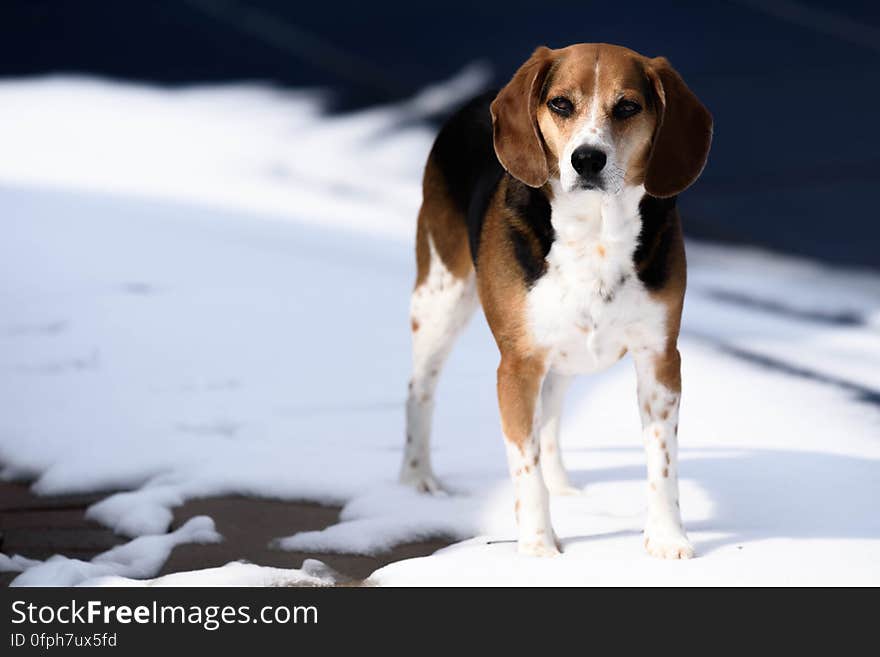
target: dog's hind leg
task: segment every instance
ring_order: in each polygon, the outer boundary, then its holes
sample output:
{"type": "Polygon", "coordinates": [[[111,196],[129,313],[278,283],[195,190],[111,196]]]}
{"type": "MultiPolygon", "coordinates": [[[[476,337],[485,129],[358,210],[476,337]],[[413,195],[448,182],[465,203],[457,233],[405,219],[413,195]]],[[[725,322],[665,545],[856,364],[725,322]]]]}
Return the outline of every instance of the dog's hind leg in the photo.
{"type": "Polygon", "coordinates": [[[417,244],[418,277],[411,297],[412,371],[406,407],[406,441],[399,481],[425,492],[437,492],[440,487],[433,473],[430,456],[430,438],[435,392],[441,369],[457,337],[470,319],[477,304],[475,277],[468,250],[466,230],[463,221],[458,216],[449,216],[453,210],[445,203],[433,201],[427,194],[419,217],[417,244]]]}
{"type": "Polygon", "coordinates": [[[563,462],[559,444],[560,423],[564,398],[573,378],[549,371],[544,380],[541,391],[541,409],[539,430],[540,440],[541,465],[544,480],[551,494],[560,495],[571,495],[580,492],[570,484],[563,462]]]}

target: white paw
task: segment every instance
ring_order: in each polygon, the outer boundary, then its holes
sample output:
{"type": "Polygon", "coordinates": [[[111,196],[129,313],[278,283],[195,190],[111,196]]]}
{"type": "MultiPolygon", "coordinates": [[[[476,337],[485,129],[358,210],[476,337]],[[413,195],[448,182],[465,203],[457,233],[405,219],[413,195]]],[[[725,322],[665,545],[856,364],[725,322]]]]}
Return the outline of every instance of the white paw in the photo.
{"type": "Polygon", "coordinates": [[[677,531],[661,532],[650,532],[646,529],[644,542],[647,552],[652,556],[663,559],[689,559],[694,557],[695,552],[693,547],[685,534],[677,531]]]}
{"type": "Polygon", "coordinates": [[[415,471],[411,471],[401,475],[399,482],[406,486],[413,488],[418,492],[432,494],[447,494],[443,487],[433,474],[415,471]]]}
{"type": "Polygon", "coordinates": [[[555,540],[548,540],[543,536],[538,536],[532,539],[528,540],[519,539],[518,544],[518,552],[522,555],[540,557],[552,557],[560,555],[560,548],[555,540]]]}

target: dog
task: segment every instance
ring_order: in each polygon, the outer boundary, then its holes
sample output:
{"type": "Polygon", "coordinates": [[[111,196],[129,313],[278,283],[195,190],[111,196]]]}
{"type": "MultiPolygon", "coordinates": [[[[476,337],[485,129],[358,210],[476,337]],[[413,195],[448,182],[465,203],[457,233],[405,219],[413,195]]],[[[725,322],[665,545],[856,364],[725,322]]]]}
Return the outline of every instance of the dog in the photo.
{"type": "Polygon", "coordinates": [[[442,490],[431,467],[429,443],[435,391],[440,371],[454,341],[480,303],[500,352],[497,393],[510,474],[515,485],[519,553],[551,557],[561,550],[550,521],[549,494],[573,493],[563,463],[558,437],[563,397],[573,376],[606,369],[629,353],[635,364],[648,478],[648,510],[643,543],[651,556],[672,559],[691,558],[695,553],[681,522],[678,483],[677,438],[681,384],[678,338],[686,281],[685,251],[675,198],[699,178],[707,159],[713,132],[712,116],[665,58],[648,58],[626,48],[607,44],[578,44],[560,49],[538,48],[499,93],[479,96],[456,113],[441,128],[426,163],[415,244],[417,275],[411,298],[412,371],[406,407],[406,439],[400,481],[427,493],[442,490]]]}

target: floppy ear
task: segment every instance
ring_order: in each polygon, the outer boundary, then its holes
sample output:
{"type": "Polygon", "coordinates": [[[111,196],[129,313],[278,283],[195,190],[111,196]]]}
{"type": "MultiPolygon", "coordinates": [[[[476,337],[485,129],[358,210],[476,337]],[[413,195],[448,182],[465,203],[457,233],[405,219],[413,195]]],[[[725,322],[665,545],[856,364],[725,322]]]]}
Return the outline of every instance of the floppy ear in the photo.
{"type": "Polygon", "coordinates": [[[549,170],[537,121],[536,112],[545,78],[552,62],[550,48],[539,47],[519,69],[508,84],[498,93],[490,108],[493,123],[494,147],[497,158],[507,172],[531,187],[540,187],[545,184],[549,176],[549,170]]]}
{"type": "Polygon", "coordinates": [[[690,186],[699,176],[705,165],[711,143],[713,122],[711,114],[701,103],[665,58],[659,57],[648,61],[648,74],[652,81],[657,101],[658,120],[645,179],[645,188],[650,195],[662,198],[677,195],[690,186]]]}

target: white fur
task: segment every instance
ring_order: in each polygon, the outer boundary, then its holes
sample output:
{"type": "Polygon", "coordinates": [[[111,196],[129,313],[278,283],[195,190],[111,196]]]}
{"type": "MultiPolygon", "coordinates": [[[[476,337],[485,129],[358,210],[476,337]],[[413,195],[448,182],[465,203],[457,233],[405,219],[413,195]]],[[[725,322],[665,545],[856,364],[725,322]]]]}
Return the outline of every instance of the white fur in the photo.
{"type": "MultiPolygon", "coordinates": [[[[516,489],[516,511],[518,530],[518,551],[523,554],[534,556],[554,556],[559,552],[550,517],[549,500],[539,459],[540,449],[538,442],[533,437],[520,447],[510,440],[505,441],[510,473],[516,489]]],[[[535,415],[541,414],[539,409],[535,415]]]]}
{"type": "Polygon", "coordinates": [[[470,319],[477,304],[475,278],[473,271],[466,280],[456,279],[443,263],[429,237],[430,256],[428,276],[413,292],[411,298],[411,321],[419,328],[412,333],[412,346],[413,366],[407,401],[407,432],[405,450],[399,478],[401,482],[424,492],[436,492],[442,489],[432,470],[430,458],[430,438],[434,401],[434,394],[441,370],[455,339],[470,319]]]}
{"type": "Polygon", "coordinates": [[[665,342],[666,307],[653,301],[639,281],[634,267],[633,256],[641,227],[638,204],[644,192],[643,187],[625,187],[620,194],[607,194],[596,191],[583,191],[557,194],[552,203],[552,223],[557,236],[547,256],[547,270],[530,291],[527,298],[529,319],[534,343],[548,350],[549,368],[561,374],[570,375],[596,372],[618,361],[622,351],[638,346],[662,347],[665,342]]]}
{"type": "Polygon", "coordinates": [[[562,408],[565,394],[573,378],[549,371],[542,385],[540,410],[538,425],[542,472],[545,484],[551,494],[562,495],[574,494],[578,492],[570,483],[563,463],[562,454],[559,444],[559,436],[562,408]]]}
{"type": "Polygon", "coordinates": [[[649,349],[634,349],[633,354],[638,376],[638,397],[643,429],[643,440],[647,462],[648,482],[648,515],[645,531],[645,546],[649,553],[660,558],[689,558],[694,555],[694,551],[685,533],[681,520],[679,507],[677,430],[680,394],[668,389],[657,381],[653,365],[654,352],[649,349]]]}

